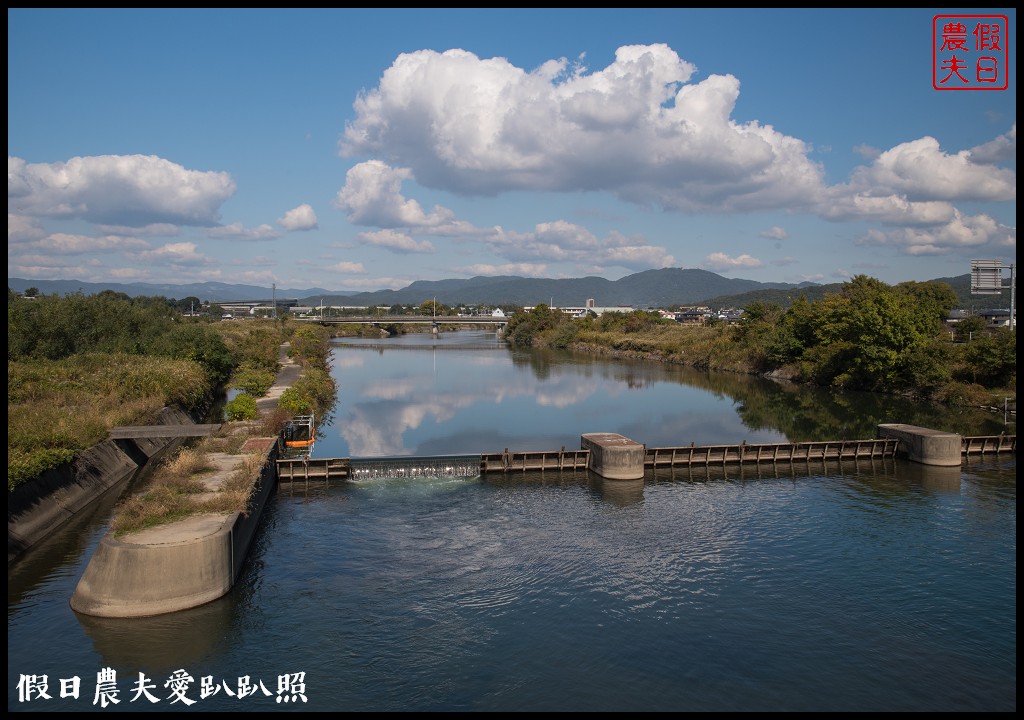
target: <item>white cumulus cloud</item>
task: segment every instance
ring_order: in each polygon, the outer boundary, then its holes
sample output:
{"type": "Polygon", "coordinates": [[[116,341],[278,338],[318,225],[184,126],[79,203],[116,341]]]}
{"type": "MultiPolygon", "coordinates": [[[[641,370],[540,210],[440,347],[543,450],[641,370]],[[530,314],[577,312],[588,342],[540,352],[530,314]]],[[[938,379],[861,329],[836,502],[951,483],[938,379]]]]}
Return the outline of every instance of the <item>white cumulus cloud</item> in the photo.
{"type": "Polygon", "coordinates": [[[151,247],[149,243],[138,238],[117,236],[113,235],[98,237],[60,233],[54,233],[32,243],[32,247],[37,250],[61,254],[108,253],[126,251],[146,251],[151,247]]]}
{"type": "Polygon", "coordinates": [[[318,221],[314,210],[310,204],[302,204],[286,212],[285,215],[277,220],[279,225],[289,231],[301,231],[314,229],[318,227],[318,221]]]}
{"type": "Polygon", "coordinates": [[[874,229],[867,232],[856,241],[860,245],[883,245],[894,246],[907,255],[972,254],[983,248],[990,248],[999,252],[1016,246],[1016,229],[1001,224],[987,214],[969,215],[956,212],[948,223],[931,227],[908,227],[885,231],[874,229]]]}
{"type": "Polygon", "coordinates": [[[815,200],[822,186],[822,169],[808,159],[806,144],[757,122],[740,123],[730,118],[739,93],[739,81],[730,75],[713,75],[698,83],[689,83],[696,69],[664,44],[619,47],[612,65],[591,73],[562,59],[549,61],[530,73],[501,58],[482,59],[459,48],[442,53],[425,50],[400,55],[384,73],[377,86],[355,101],[356,118],[346,127],[341,147],[342,155],[375,154],[396,165],[409,168],[421,184],[465,194],[494,194],[511,190],[608,190],[627,200],[681,210],[727,212],[809,204],[815,200]]]}
{"type": "Polygon", "coordinates": [[[545,277],[547,272],[547,266],[543,264],[529,263],[510,263],[501,265],[487,264],[475,264],[462,268],[467,274],[481,276],[500,276],[545,277]]]}
{"type": "Polygon", "coordinates": [[[703,265],[704,268],[712,271],[727,271],[741,268],[748,269],[763,267],[763,263],[759,260],[747,254],[743,254],[735,257],[731,257],[724,253],[720,252],[716,252],[706,256],[703,265]]]}
{"type": "Polygon", "coordinates": [[[367,273],[362,263],[346,261],[342,261],[329,266],[325,269],[329,271],[345,274],[362,274],[367,273]]]}
{"type": "Polygon", "coordinates": [[[830,201],[822,205],[820,216],[830,220],[870,220],[895,225],[929,225],[948,222],[955,216],[956,208],[947,201],[910,201],[905,196],[896,194],[882,195],[873,195],[861,192],[851,192],[847,185],[830,189],[830,201]]]}
{"type": "Polygon", "coordinates": [[[850,186],[856,192],[877,196],[892,194],[904,196],[913,201],[1005,201],[1014,200],[1016,195],[1015,173],[1008,169],[972,162],[972,152],[968,150],[953,154],[943,153],[936,138],[926,137],[898,145],[884,152],[869,166],[859,168],[852,174],[850,186]]]}
{"type": "Polygon", "coordinates": [[[675,265],[675,258],[666,252],[664,248],[647,245],[643,246],[615,246],[607,248],[592,257],[591,261],[602,267],[620,267],[636,271],[657,268],[671,267],[675,265]]]}
{"type": "Polygon", "coordinates": [[[154,265],[186,266],[190,267],[197,266],[216,265],[211,259],[197,251],[197,244],[190,242],[183,242],[179,243],[170,243],[157,248],[141,252],[125,253],[125,256],[138,262],[154,265]]]}
{"type": "Polygon", "coordinates": [[[195,171],[156,156],[135,155],[74,157],[65,162],[30,164],[19,158],[8,156],[8,185],[9,211],[39,217],[77,218],[92,222],[136,227],[158,222],[196,226],[214,225],[217,221],[220,206],[235,193],[235,183],[227,173],[195,171]]]}
{"type": "Polygon", "coordinates": [[[206,233],[209,237],[213,238],[235,240],[271,240],[279,237],[278,233],[269,224],[263,224],[256,227],[248,228],[241,223],[232,223],[232,224],[209,229],[206,233]]]}
{"type": "Polygon", "coordinates": [[[494,253],[515,263],[522,262],[529,264],[563,262],[594,268],[601,271],[611,268],[623,268],[633,270],[645,270],[654,267],[666,267],[674,265],[675,261],[665,248],[648,244],[639,237],[625,237],[621,233],[611,232],[604,238],[599,238],[585,228],[563,220],[537,224],[532,232],[513,232],[498,228],[492,233],[481,238],[494,253]]]}
{"type": "Polygon", "coordinates": [[[8,239],[9,243],[18,243],[26,241],[35,240],[45,236],[46,232],[42,227],[34,218],[26,216],[8,213],[8,239]]]}
{"type": "Polygon", "coordinates": [[[367,225],[385,228],[430,228],[449,224],[455,219],[452,210],[437,206],[427,214],[416,200],[405,198],[401,192],[401,184],[413,176],[408,168],[394,168],[378,160],[370,160],[356,165],[347,171],[345,184],[336,196],[335,205],[346,212],[350,221],[359,225],[367,225]]]}
{"type": "Polygon", "coordinates": [[[153,223],[147,225],[135,227],[100,224],[95,227],[98,231],[106,234],[119,235],[148,236],[155,236],[172,237],[181,235],[181,227],[171,223],[153,223]]]}
{"type": "Polygon", "coordinates": [[[764,238],[779,240],[783,240],[788,238],[788,233],[782,228],[778,226],[773,226],[757,234],[764,238]]]}
{"type": "Polygon", "coordinates": [[[434,247],[428,240],[418,241],[407,234],[390,229],[385,229],[377,231],[360,233],[356,238],[364,244],[383,248],[399,254],[428,253],[434,253],[434,247]]]}
{"type": "Polygon", "coordinates": [[[978,163],[987,164],[1015,160],[1016,146],[1016,124],[1014,123],[1010,131],[988,142],[970,149],[969,154],[971,161],[978,163]]]}

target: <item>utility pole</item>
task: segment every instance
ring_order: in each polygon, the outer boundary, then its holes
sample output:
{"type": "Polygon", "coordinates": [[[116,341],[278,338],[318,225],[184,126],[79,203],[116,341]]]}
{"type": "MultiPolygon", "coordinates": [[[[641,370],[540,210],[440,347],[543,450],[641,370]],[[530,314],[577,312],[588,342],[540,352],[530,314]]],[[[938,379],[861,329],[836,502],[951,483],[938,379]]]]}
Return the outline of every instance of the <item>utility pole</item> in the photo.
{"type": "Polygon", "coordinates": [[[276,293],[276,283],[272,283],[272,296],[273,312],[272,310],[273,319],[277,319],[276,293]]]}
{"type": "Polygon", "coordinates": [[[1009,329],[1013,332],[1015,325],[1015,283],[1014,264],[1009,264],[1010,274],[1010,286],[1011,290],[1010,299],[1010,308],[1009,329]]]}

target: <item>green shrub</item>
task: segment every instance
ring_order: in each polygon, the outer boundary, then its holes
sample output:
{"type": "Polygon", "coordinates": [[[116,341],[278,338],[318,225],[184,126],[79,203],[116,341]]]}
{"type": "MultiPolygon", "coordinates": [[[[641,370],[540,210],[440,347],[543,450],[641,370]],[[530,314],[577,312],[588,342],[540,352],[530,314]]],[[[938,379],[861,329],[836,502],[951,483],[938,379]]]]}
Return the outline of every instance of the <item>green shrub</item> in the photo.
{"type": "Polygon", "coordinates": [[[237,363],[220,334],[208,326],[191,323],[176,326],[159,338],[151,347],[151,354],[161,355],[178,359],[194,360],[204,366],[214,384],[220,384],[226,381],[237,363]]]}
{"type": "Polygon", "coordinates": [[[276,379],[276,373],[247,363],[236,371],[229,384],[231,388],[239,390],[254,397],[262,397],[269,391],[276,379]]]}
{"type": "Polygon", "coordinates": [[[293,414],[309,414],[313,408],[313,403],[310,398],[295,387],[285,389],[279,400],[279,407],[283,408],[293,414]]]}
{"type": "Polygon", "coordinates": [[[290,356],[305,364],[320,365],[326,365],[330,352],[329,333],[324,329],[306,326],[298,328],[293,332],[290,341],[290,356]]]}
{"type": "Polygon", "coordinates": [[[307,400],[310,406],[320,416],[324,416],[328,410],[336,402],[337,386],[329,372],[317,367],[308,367],[292,388],[301,396],[307,400]]]}
{"type": "Polygon", "coordinates": [[[243,421],[256,419],[258,415],[256,401],[252,396],[245,393],[241,393],[225,405],[225,415],[229,421],[243,421]]]}

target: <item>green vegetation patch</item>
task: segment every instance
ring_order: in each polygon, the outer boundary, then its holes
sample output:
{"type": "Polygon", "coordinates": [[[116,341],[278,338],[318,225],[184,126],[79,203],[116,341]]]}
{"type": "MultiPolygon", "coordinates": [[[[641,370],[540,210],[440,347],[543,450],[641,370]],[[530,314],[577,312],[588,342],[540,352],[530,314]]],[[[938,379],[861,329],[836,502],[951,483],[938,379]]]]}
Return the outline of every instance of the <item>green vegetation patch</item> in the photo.
{"type": "Polygon", "coordinates": [[[140,357],[117,353],[89,353],[60,360],[8,361],[8,482],[9,490],[28,480],[71,461],[77,453],[105,439],[113,427],[149,423],[162,408],[173,404],[192,409],[211,393],[210,381],[202,367],[195,362],[157,357],[140,357]]]}
{"type": "Polygon", "coordinates": [[[951,334],[944,323],[959,297],[945,282],[910,282],[892,286],[866,276],[859,276],[810,300],[803,296],[785,306],[761,300],[750,301],[739,324],[716,322],[700,326],[682,325],[647,311],[609,312],[597,317],[574,319],[545,305],[514,315],[506,327],[505,338],[513,346],[563,348],[684,364],[699,368],[763,374],[821,385],[892,394],[897,393],[945,403],[994,405],[992,398],[1015,394],[1016,370],[1015,332],[1005,328],[983,330],[977,321],[951,334]]]}

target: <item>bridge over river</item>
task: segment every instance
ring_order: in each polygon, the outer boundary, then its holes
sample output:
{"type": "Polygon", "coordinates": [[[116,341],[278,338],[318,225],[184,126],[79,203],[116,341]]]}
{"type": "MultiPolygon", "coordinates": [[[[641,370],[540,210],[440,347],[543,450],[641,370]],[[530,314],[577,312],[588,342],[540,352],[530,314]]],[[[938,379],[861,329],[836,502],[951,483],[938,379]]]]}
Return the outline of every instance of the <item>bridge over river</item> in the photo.
{"type": "Polygon", "coordinates": [[[497,326],[502,329],[509,321],[509,317],[479,316],[433,316],[411,315],[366,315],[362,316],[314,317],[297,317],[292,319],[302,322],[313,323],[324,325],[367,324],[378,326],[397,324],[411,324],[439,326],[444,325],[454,325],[469,326],[478,328],[483,327],[497,326]]]}

